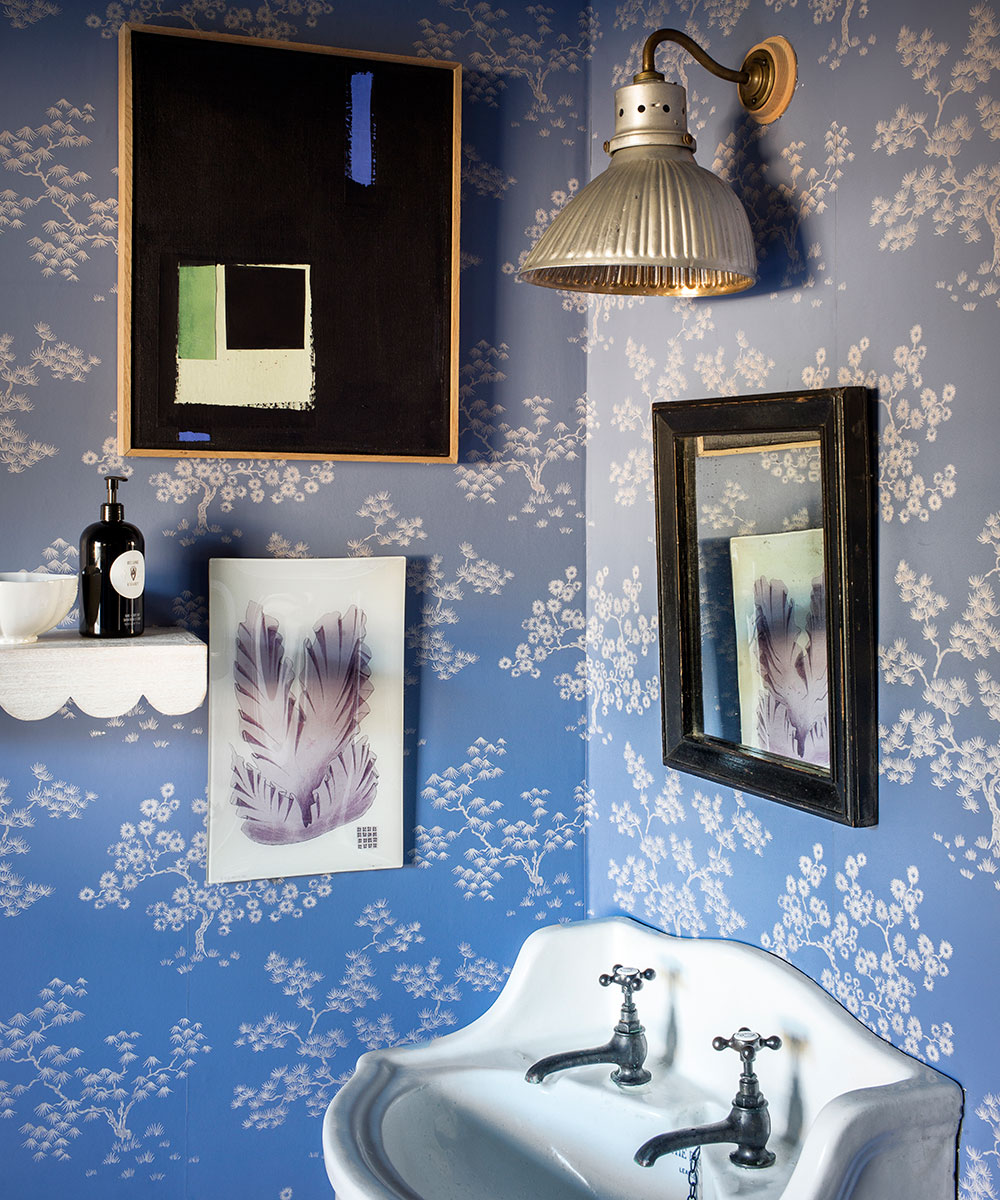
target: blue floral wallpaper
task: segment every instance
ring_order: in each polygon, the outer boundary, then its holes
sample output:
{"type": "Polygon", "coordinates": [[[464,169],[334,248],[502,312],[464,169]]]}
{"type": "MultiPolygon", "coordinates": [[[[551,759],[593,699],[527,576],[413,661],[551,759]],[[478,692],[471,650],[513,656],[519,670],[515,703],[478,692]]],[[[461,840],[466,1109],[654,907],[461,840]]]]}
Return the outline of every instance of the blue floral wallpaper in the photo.
{"type": "MultiPolygon", "coordinates": [[[[602,33],[591,62],[591,122],[596,147],[611,128],[611,87],[636,68],[642,38],[660,25],[681,26],[728,66],[764,37],[783,33],[797,50],[800,83],[786,115],[766,130],[747,124],[733,91],[666,46],[659,53],[687,81],[699,161],[729,179],[751,212],[761,260],[761,283],[742,297],[703,301],[598,302],[586,312],[591,439],[587,456],[588,654],[595,688],[588,693],[589,783],[597,803],[587,851],[588,902],[595,913],[623,912],[682,936],[728,936],[766,947],[810,974],[877,1033],[957,1079],[967,1091],[959,1174],[962,1200],[985,1200],[1000,1189],[1000,1055],[988,1033],[996,1010],[1000,921],[1000,605],[1000,507],[993,450],[1000,428],[994,385],[1000,293],[1000,107],[1000,9],[990,4],[944,5],[893,0],[783,0],[659,3],[649,0],[601,9],[602,33]],[[878,389],[878,590],[880,814],[878,827],[853,831],[662,767],[654,645],[646,634],[657,616],[649,405],[653,401],[852,384],[878,389]]],[[[701,516],[722,537],[746,532],[748,488],[735,478],[716,509],[701,516]]],[[[786,454],[767,464],[758,484],[798,491],[807,465],[786,454]]]]}
{"type": "MultiPolygon", "coordinates": [[[[0,458],[4,567],[75,573],[80,530],[97,516],[104,472],[124,473],[126,514],[147,536],[149,619],[206,634],[208,558],[403,554],[408,558],[406,724],[408,866],[401,870],[205,885],[206,710],[170,719],[144,705],[114,721],[95,721],[72,706],[36,724],[0,715],[0,891],[4,970],[0,988],[0,1105],[5,1191],[18,1197],[241,1195],[254,1200],[328,1195],[320,1147],[320,1115],[361,1051],[463,1025],[492,1002],[523,939],[537,924],[621,911],[683,936],[732,936],[787,956],[883,1036],[959,1079],[968,1094],[960,1164],[962,1200],[986,1200],[1000,1185],[1000,1054],[991,1038],[1000,911],[1000,674],[1000,501],[994,497],[1000,272],[1000,8],[906,0],[629,0],[595,7],[391,0],[263,4],[6,0],[0,7],[0,458]],[[457,466],[118,458],[115,450],[116,32],[123,19],[460,60],[464,64],[460,454],[457,466]],[[649,403],[656,400],[852,383],[879,390],[880,825],[848,831],[750,794],[733,793],[661,766],[649,403]],[[753,216],[762,280],[751,294],[709,301],[575,299],[518,283],[515,270],[535,238],[603,160],[615,86],[636,71],[645,34],[664,24],[684,28],[729,66],[763,37],[784,33],[799,54],[800,85],[787,115],[765,131],[744,121],[733,90],[666,46],[657,61],[687,85],[699,161],[729,178],[753,216]]],[[[741,528],[739,487],[714,516],[721,534],[741,528]]],[[[794,486],[801,463],[772,463],[773,484],[794,486]]]]}
{"type": "Polygon", "coordinates": [[[4,1197],[241,1197],[274,1200],[331,1195],[320,1150],[321,1119],[327,1103],[364,1049],[425,1038],[476,1016],[493,1001],[525,936],[541,923],[585,916],[583,834],[593,803],[586,780],[584,449],[587,435],[586,359],[575,344],[578,314],[562,311],[558,297],[518,285],[506,265],[522,251],[553,178],[582,178],[589,150],[586,80],[592,18],[523,7],[506,16],[463,3],[302,3],[120,6],[11,0],[0,13],[0,476],[4,568],[76,573],[80,531],[97,517],[108,471],[128,476],[120,495],[147,542],[147,621],[206,633],[209,558],[404,555],[407,560],[405,735],[406,868],[209,886],[205,883],[207,710],[169,719],[145,704],[114,721],[94,720],[72,706],[40,723],[0,716],[0,899],[4,971],[0,980],[0,1102],[4,1197]],[[468,66],[462,146],[461,458],[458,465],[117,458],[115,444],[117,181],[117,30],[124,19],[463,61],[468,66]],[[562,699],[550,697],[547,656],[559,650],[562,699]]]}

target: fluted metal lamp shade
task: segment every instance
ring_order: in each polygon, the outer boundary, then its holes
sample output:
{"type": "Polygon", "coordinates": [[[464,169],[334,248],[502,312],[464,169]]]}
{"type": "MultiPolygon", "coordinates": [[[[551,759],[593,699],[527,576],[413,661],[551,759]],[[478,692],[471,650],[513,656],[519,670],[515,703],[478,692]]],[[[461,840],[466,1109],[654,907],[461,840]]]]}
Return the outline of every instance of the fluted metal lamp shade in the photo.
{"type": "Polygon", "coordinates": [[[729,185],[694,161],[694,140],[687,132],[685,91],[680,85],[656,81],[629,84],[617,90],[615,136],[605,147],[612,153],[611,163],[559,213],[528,255],[520,274],[525,281],[563,290],[636,295],[716,295],[741,291],[755,284],[757,272],[754,240],[747,214],[729,185]]]}
{"type": "Polygon", "coordinates": [[[528,256],[521,273],[525,280],[545,286],[576,291],[627,294],[683,294],[714,295],[741,291],[754,285],[757,269],[753,236],[745,210],[726,183],[697,164],[689,151],[685,161],[653,152],[667,149],[655,146],[648,151],[619,151],[606,171],[592,181],[556,218],[528,256]]]}

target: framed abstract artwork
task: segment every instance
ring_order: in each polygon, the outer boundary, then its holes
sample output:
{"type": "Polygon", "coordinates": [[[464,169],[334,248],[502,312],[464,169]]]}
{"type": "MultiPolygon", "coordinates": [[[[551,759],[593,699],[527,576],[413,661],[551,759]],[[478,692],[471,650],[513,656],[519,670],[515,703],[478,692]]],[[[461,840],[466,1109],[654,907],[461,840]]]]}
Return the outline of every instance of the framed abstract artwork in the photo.
{"type": "Polygon", "coordinates": [[[126,24],[120,34],[119,445],[125,454],[265,457],[450,462],[457,458],[460,66],[450,62],[126,24]]]}
{"type": "Polygon", "coordinates": [[[405,591],[405,558],[366,559],[210,559],[209,710],[209,883],[402,866],[403,634],[405,591]]]}
{"type": "Polygon", "coordinates": [[[877,750],[871,397],[862,387],[654,404],[653,419],[664,763],[851,826],[873,825],[877,820],[877,750]]]}

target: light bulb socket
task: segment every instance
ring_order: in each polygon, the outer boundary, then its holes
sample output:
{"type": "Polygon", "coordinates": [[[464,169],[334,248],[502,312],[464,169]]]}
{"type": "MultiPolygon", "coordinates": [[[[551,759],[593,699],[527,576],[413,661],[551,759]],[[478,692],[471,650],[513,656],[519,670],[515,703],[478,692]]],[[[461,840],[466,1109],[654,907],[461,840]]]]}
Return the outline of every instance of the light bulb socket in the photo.
{"type": "Polygon", "coordinates": [[[682,147],[693,152],[696,148],[696,141],[688,131],[686,91],[682,85],[666,82],[661,78],[624,85],[615,91],[614,135],[605,145],[606,152],[613,154],[620,149],[639,146],[670,145],[682,147]]]}

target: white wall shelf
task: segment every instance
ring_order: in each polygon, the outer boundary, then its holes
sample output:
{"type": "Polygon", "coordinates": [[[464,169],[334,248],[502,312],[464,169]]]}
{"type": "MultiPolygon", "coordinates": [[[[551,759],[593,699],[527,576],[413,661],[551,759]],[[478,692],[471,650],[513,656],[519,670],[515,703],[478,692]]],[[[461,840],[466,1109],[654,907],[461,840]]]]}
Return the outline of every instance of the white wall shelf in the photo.
{"type": "Polygon", "coordinates": [[[140,637],[116,639],[86,638],[73,631],[53,631],[30,644],[0,647],[0,707],[16,719],[37,720],[50,716],[71,699],[84,713],[105,719],[127,713],[144,695],[150,705],[166,716],[190,712],[201,705],[207,690],[207,646],[199,638],[181,628],[148,628],[140,637]]]}

